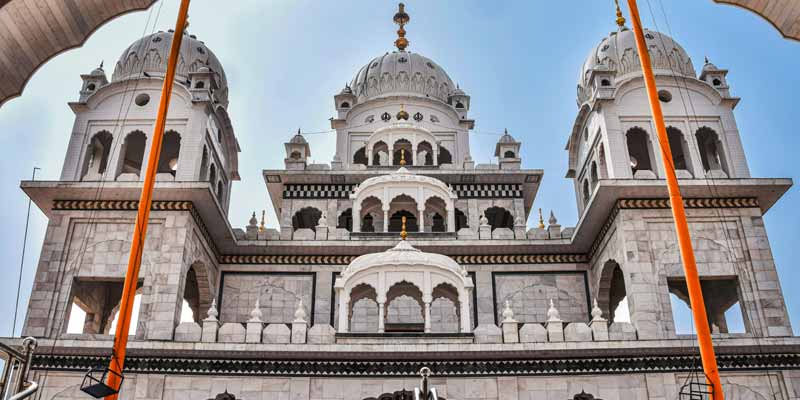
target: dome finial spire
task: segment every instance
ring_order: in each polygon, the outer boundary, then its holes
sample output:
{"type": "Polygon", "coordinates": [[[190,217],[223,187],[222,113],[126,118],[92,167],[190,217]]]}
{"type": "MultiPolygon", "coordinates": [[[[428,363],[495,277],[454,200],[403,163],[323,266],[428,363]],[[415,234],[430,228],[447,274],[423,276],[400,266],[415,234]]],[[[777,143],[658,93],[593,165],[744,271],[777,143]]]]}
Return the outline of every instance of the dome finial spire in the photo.
{"type": "Polygon", "coordinates": [[[406,224],[407,219],[406,216],[402,216],[401,221],[402,223],[401,230],[400,234],[401,240],[405,241],[407,237],[406,224]]]}
{"type": "Polygon", "coordinates": [[[625,23],[626,21],[623,15],[619,5],[619,0],[613,0],[615,1],[616,11],[616,21],[617,25],[621,28],[625,28],[625,23]]]}
{"type": "Polygon", "coordinates": [[[406,47],[408,46],[409,42],[405,37],[406,32],[404,26],[410,21],[410,17],[405,11],[405,5],[402,3],[398,3],[398,12],[393,16],[393,21],[400,26],[397,32],[398,37],[395,41],[395,46],[401,51],[405,51],[406,47]]]}

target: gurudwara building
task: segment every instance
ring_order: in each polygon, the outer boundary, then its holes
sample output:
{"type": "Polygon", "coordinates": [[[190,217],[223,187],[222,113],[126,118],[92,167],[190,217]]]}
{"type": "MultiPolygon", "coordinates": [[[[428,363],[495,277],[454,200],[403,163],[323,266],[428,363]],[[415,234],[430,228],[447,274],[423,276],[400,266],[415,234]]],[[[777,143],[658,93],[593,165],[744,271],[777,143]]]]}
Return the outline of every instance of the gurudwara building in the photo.
{"type": "MultiPolygon", "coordinates": [[[[544,171],[530,168],[520,157],[521,142],[508,131],[496,142],[494,164],[475,164],[470,152],[470,97],[437,62],[409,49],[402,24],[409,20],[401,7],[394,20],[402,23],[395,49],[367,61],[333,99],[336,152],[329,164],[310,163],[311,147],[299,131],[285,143],[285,169],[262,171],[267,195],[277,213],[279,229],[265,228],[263,216],[229,222],[230,189],[239,176],[237,134],[228,112],[228,86],[223,65],[204,42],[190,34],[183,38],[137,294],[138,319],[130,341],[121,398],[143,400],[270,399],[289,400],[397,400],[410,398],[421,367],[428,367],[440,398],[451,400],[626,399],[674,399],[700,364],[694,336],[676,327],[688,300],[664,179],[665,173],[648,106],[633,33],[622,24],[591,49],[577,79],[577,112],[566,140],[567,178],[574,182],[579,219],[575,227],[560,226],[555,216],[532,207],[544,171]]],[[[76,116],[59,181],[22,182],[22,187],[49,219],[23,332],[40,340],[33,367],[41,399],[85,399],[80,387],[86,369],[107,364],[138,202],[172,31],[147,35],[124,49],[109,80],[102,67],[83,75],[78,100],[69,104],[76,116]]],[[[793,335],[762,217],[793,184],[789,179],[751,177],[733,110],[738,102],[726,79],[728,71],[706,61],[699,71],[680,44],[661,32],[646,31],[678,176],[682,185],[710,323],[727,399],[800,399],[800,340],[793,335]]]]}

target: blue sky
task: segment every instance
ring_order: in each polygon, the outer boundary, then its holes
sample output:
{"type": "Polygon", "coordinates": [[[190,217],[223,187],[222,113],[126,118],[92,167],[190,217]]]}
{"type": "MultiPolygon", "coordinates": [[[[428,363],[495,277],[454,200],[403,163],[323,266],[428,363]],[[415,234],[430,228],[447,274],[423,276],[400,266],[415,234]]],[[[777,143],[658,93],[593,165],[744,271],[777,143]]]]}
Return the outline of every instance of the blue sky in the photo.
{"type": "MultiPolygon", "coordinates": [[[[564,178],[568,155],[563,149],[576,114],[575,87],[579,69],[589,51],[615,27],[612,0],[532,1],[433,1],[410,0],[405,3],[413,21],[407,27],[410,49],[434,59],[471,97],[471,115],[478,121],[471,142],[473,159],[482,163],[490,161],[498,133],[505,128],[522,142],[523,166],[546,170],[535,206],[554,211],[563,225],[574,226],[577,216],[571,182],[564,178]]],[[[283,143],[300,127],[305,131],[329,130],[328,118],[334,115],[332,98],[365,62],[392,49],[396,28],[390,20],[397,6],[395,1],[240,0],[225,3],[195,0],[190,9],[191,32],[207,43],[224,65],[230,85],[230,112],[241,147],[240,164],[241,182],[234,183],[230,215],[232,226],[243,227],[254,210],[268,209],[268,225],[276,226],[260,171],[266,168],[283,168],[283,143]]],[[[800,43],[785,40],[766,22],[745,10],[716,4],[709,0],[640,0],[644,26],[665,31],[667,20],[677,41],[690,53],[698,71],[706,55],[719,67],[730,69],[729,80],[734,95],[742,97],[736,115],[752,174],[757,177],[800,177],[794,163],[800,139],[795,126],[797,89],[796,66],[800,64],[800,43]],[[647,4],[652,3],[655,24],[647,4]]],[[[29,82],[22,97],[9,101],[0,110],[0,192],[7,203],[0,211],[4,227],[0,253],[6,261],[0,286],[0,337],[10,334],[27,200],[19,188],[19,180],[28,179],[34,166],[40,167],[39,178],[54,180],[59,176],[74,117],[66,103],[77,99],[81,84],[80,73],[88,73],[104,59],[109,78],[118,55],[143,33],[150,10],[124,16],[99,29],[83,47],[60,55],[41,68],[29,82]]],[[[765,217],[795,332],[800,321],[800,294],[789,285],[800,277],[792,262],[793,238],[800,220],[797,191],[792,189],[765,217]]],[[[22,287],[21,313],[25,309],[47,221],[34,206],[22,287]]],[[[333,156],[334,135],[307,135],[316,162],[329,162],[333,156]]],[[[153,7],[152,20],[162,6],[155,28],[165,30],[173,27],[179,0],[163,0],[153,7]]]]}

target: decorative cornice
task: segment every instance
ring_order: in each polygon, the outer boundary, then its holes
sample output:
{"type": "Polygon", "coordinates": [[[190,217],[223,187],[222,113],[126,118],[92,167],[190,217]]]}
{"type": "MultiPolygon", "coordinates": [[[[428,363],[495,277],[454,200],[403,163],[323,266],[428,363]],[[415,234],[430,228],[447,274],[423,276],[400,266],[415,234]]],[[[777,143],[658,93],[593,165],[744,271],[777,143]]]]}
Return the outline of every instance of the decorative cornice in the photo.
{"type": "MultiPolygon", "coordinates": [[[[660,373],[690,371],[700,363],[699,357],[691,355],[659,355],[581,358],[523,359],[467,359],[453,360],[412,358],[412,360],[391,361],[370,359],[368,355],[354,357],[349,360],[291,360],[291,354],[280,360],[260,358],[236,359],[221,354],[217,357],[193,358],[158,356],[129,356],[126,362],[126,373],[187,374],[229,376],[416,376],[423,365],[429,367],[435,376],[516,376],[549,375],[622,374],[656,372],[660,373]]],[[[784,353],[726,354],[718,356],[719,367],[722,371],[800,369],[800,353],[784,353]]],[[[91,367],[102,367],[107,365],[107,357],[88,355],[57,355],[41,354],[34,357],[33,366],[35,370],[84,372],[91,367]]]]}
{"type": "MultiPolygon", "coordinates": [[[[54,200],[53,210],[88,210],[93,211],[97,210],[104,211],[134,211],[138,209],[139,201],[130,200],[126,201],[102,200],[54,200]]],[[[192,201],[152,201],[151,211],[190,211],[194,209],[192,201]]]]}
{"type": "MultiPolygon", "coordinates": [[[[455,255],[450,257],[460,265],[475,264],[548,264],[571,263],[583,263],[588,262],[588,257],[583,254],[525,254],[523,255],[455,255]]],[[[221,264],[275,264],[306,265],[311,264],[348,265],[358,256],[312,255],[224,255],[220,257],[221,264]]]]}
{"type": "MultiPolygon", "coordinates": [[[[610,212],[606,220],[591,247],[588,254],[588,260],[593,257],[615,220],[618,214],[621,209],[667,209],[671,208],[669,199],[660,198],[662,199],[622,199],[618,200],[610,212]]],[[[684,200],[684,207],[691,209],[720,208],[759,208],[759,203],[757,198],[689,198],[684,200]]]]}

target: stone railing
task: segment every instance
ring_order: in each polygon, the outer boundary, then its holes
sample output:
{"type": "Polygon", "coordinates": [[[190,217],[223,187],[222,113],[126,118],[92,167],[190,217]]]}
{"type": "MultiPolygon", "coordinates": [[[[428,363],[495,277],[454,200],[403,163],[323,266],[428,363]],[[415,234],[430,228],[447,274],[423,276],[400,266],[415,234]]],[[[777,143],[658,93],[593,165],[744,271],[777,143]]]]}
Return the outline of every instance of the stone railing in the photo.
{"type": "Polygon", "coordinates": [[[474,330],[475,343],[534,343],[557,342],[581,342],[623,340],[637,340],[637,333],[633,325],[628,322],[614,322],[610,324],[608,320],[602,317],[602,313],[595,299],[592,311],[592,319],[589,323],[577,322],[566,323],[560,319],[560,315],[551,299],[548,314],[548,320],[544,323],[520,323],[514,319],[514,314],[507,300],[502,315],[501,327],[491,324],[481,324],[474,330]]]}
{"type": "Polygon", "coordinates": [[[245,323],[230,322],[222,324],[218,319],[218,312],[216,308],[216,301],[213,301],[206,318],[202,321],[202,325],[196,322],[181,322],[175,330],[174,340],[178,342],[231,343],[299,344],[331,344],[335,342],[335,331],[332,326],[325,324],[314,325],[309,330],[304,306],[300,301],[295,314],[295,318],[290,324],[278,323],[267,324],[261,320],[263,315],[258,301],[250,314],[251,318],[245,323]]]}

